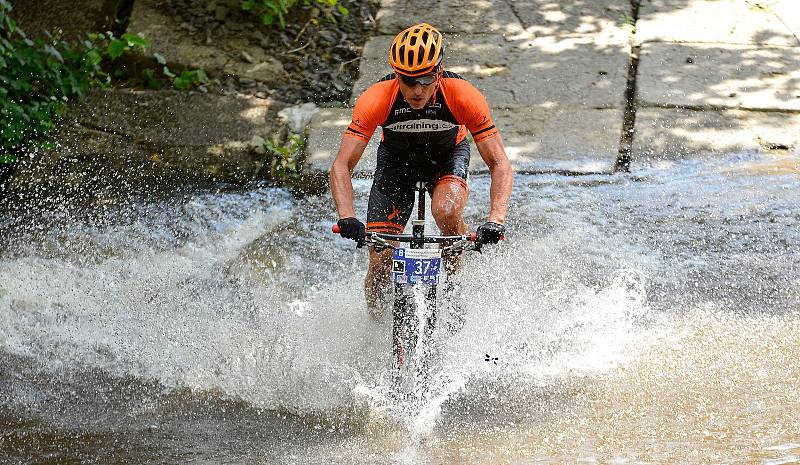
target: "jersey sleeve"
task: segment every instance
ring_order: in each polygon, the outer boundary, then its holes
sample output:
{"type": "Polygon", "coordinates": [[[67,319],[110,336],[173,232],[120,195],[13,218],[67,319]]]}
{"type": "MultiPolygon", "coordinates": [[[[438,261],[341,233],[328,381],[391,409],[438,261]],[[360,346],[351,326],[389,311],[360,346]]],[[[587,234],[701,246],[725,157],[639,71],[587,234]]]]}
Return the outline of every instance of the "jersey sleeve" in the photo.
{"type": "Polygon", "coordinates": [[[489,107],[483,94],[465,79],[448,79],[445,97],[453,115],[459,123],[465,126],[471,133],[476,143],[485,140],[500,134],[493,121],[489,107]]]}
{"type": "Polygon", "coordinates": [[[355,137],[364,141],[369,142],[376,128],[385,122],[394,102],[393,81],[382,81],[372,85],[358,98],[353,112],[352,119],[345,132],[345,136],[355,137]]]}

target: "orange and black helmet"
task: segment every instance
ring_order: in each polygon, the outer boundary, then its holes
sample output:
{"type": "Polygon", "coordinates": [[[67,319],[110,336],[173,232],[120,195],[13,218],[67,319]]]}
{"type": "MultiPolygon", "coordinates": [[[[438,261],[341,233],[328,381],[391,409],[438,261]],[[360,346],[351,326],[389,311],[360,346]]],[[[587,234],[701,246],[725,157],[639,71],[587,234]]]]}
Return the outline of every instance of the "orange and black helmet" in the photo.
{"type": "Polygon", "coordinates": [[[426,22],[410,27],[399,33],[394,39],[390,49],[389,59],[391,67],[397,73],[409,76],[420,76],[440,69],[444,54],[443,37],[439,31],[426,22]]]}

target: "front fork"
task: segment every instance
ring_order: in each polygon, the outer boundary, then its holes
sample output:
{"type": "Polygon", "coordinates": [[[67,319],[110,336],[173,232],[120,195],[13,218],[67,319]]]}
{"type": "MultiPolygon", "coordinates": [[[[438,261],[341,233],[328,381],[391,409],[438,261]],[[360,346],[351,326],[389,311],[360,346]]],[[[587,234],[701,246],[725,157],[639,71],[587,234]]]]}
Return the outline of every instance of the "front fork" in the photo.
{"type": "Polygon", "coordinates": [[[414,293],[414,286],[410,285],[394,284],[394,293],[393,321],[392,336],[393,358],[393,381],[396,387],[400,382],[401,372],[416,365],[416,372],[423,383],[427,381],[430,358],[432,352],[433,334],[437,317],[436,299],[437,285],[425,285],[424,303],[425,307],[422,312],[417,312],[417,304],[414,293]],[[420,315],[424,315],[425,320],[421,336],[420,333],[420,315]]]}

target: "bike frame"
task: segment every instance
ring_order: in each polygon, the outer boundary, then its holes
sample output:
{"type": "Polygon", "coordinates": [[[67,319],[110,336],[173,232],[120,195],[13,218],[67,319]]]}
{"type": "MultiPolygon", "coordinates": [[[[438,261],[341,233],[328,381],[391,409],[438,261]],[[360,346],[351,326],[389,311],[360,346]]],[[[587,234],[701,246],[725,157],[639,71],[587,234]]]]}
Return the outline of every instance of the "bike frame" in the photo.
{"type": "MultiPolygon", "coordinates": [[[[437,316],[437,286],[430,284],[394,284],[393,322],[392,327],[392,379],[396,388],[402,384],[403,378],[402,374],[413,359],[416,377],[423,384],[427,381],[430,355],[437,316]],[[424,286],[424,308],[422,312],[416,311],[415,286],[424,286]],[[424,321],[424,327],[421,335],[419,328],[424,321]]],[[[417,218],[412,220],[412,234],[367,233],[366,237],[358,242],[357,247],[371,246],[376,252],[397,248],[392,242],[409,243],[411,249],[424,248],[426,244],[440,244],[442,252],[442,258],[457,255],[466,250],[481,250],[482,244],[476,241],[476,234],[451,236],[433,235],[425,235],[425,195],[427,191],[427,183],[417,182],[415,189],[417,193],[417,218]]],[[[333,232],[338,233],[338,227],[334,225],[333,232]]]]}

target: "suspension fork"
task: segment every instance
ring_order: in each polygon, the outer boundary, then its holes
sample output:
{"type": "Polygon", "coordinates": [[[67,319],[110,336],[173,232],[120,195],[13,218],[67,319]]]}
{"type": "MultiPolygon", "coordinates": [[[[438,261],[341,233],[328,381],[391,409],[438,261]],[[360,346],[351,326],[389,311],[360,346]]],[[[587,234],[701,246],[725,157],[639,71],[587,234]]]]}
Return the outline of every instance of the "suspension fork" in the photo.
{"type": "MultiPolygon", "coordinates": [[[[436,285],[426,286],[424,299],[426,308],[424,314],[427,315],[423,335],[419,334],[420,322],[417,317],[413,292],[405,285],[394,283],[393,332],[393,361],[395,376],[406,363],[409,357],[417,348],[420,342],[425,350],[429,352],[429,345],[436,321],[436,285]]],[[[426,209],[425,204],[425,194],[427,190],[427,183],[419,181],[415,187],[417,194],[417,218],[412,221],[412,240],[410,244],[410,248],[423,248],[426,209]]],[[[427,360],[423,360],[423,376],[427,377],[427,360]]],[[[419,354],[427,358],[428,354],[419,354]]]]}

